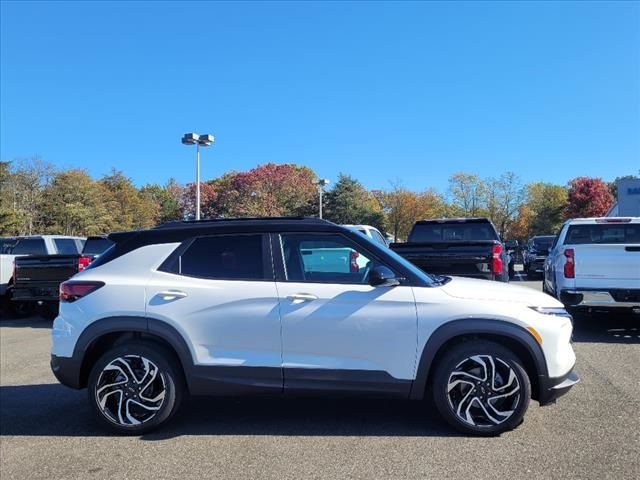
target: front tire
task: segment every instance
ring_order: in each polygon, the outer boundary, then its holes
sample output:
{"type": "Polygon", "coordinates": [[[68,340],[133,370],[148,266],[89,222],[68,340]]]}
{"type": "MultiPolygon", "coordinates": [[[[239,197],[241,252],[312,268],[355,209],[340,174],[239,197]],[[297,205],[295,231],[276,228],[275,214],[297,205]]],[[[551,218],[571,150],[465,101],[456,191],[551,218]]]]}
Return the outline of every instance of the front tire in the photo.
{"type": "Polygon", "coordinates": [[[173,416],[178,409],[183,396],[184,382],[180,367],[172,353],[157,344],[142,342],[131,342],[110,349],[94,365],[89,377],[88,386],[90,405],[99,422],[104,426],[121,434],[136,435],[147,433],[163,424],[173,416]]]}
{"type": "Polygon", "coordinates": [[[494,436],[514,428],[520,424],[528,407],[531,395],[530,380],[520,360],[513,352],[499,344],[483,340],[473,340],[456,345],[441,358],[436,367],[432,385],[434,402],[443,418],[452,426],[463,433],[481,436],[494,436]]]}

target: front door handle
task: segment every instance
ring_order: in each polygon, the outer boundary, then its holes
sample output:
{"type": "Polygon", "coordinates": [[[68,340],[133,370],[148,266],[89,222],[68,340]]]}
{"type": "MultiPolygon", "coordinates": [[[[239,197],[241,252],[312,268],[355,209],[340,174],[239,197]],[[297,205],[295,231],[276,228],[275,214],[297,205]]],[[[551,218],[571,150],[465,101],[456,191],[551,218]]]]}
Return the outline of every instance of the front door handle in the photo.
{"type": "Polygon", "coordinates": [[[185,292],[177,290],[168,290],[160,292],[157,295],[161,297],[165,301],[178,299],[179,298],[184,298],[188,296],[189,295],[185,292]]]}
{"type": "Polygon", "coordinates": [[[307,293],[296,293],[298,294],[293,294],[286,297],[288,300],[294,303],[299,303],[317,300],[318,298],[316,295],[307,293]]]}

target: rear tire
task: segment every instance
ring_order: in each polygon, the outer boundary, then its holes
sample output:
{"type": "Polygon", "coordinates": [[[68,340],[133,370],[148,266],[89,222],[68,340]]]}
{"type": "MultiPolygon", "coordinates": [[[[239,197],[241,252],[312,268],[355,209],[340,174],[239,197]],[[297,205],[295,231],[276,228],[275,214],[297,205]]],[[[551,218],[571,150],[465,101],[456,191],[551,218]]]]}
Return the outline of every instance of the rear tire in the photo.
{"type": "Polygon", "coordinates": [[[153,430],[168,421],[178,409],[184,394],[184,379],[179,363],[173,354],[163,347],[154,343],[138,341],[119,345],[106,352],[94,365],[89,376],[88,387],[90,405],[99,422],[104,426],[121,434],[130,435],[140,435],[153,430]]]}
{"type": "Polygon", "coordinates": [[[432,384],[433,400],[442,417],[453,427],[466,434],[482,436],[495,436],[514,428],[522,422],[531,397],[531,387],[529,378],[520,360],[512,351],[497,343],[483,340],[471,340],[457,345],[445,354],[436,365],[432,384]]]}

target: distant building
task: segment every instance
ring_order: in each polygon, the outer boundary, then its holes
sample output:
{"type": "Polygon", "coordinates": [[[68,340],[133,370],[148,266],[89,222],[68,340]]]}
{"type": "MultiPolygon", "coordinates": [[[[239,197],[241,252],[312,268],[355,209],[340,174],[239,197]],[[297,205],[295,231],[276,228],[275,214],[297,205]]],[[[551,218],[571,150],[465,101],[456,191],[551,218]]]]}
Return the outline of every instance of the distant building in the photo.
{"type": "Polygon", "coordinates": [[[611,217],[618,216],[635,216],[640,217],[640,179],[622,179],[617,182],[617,200],[607,213],[607,216],[611,217]]]}

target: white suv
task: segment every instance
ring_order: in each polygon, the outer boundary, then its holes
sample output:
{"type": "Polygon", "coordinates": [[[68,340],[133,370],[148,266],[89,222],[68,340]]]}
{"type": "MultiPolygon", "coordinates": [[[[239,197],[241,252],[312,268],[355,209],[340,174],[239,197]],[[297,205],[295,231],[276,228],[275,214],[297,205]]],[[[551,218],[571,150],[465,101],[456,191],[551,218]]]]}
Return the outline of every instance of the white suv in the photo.
{"type": "Polygon", "coordinates": [[[383,246],[376,245],[358,233],[318,219],[276,218],[178,222],[149,230],[111,234],[115,245],[76,277],[60,286],[60,313],[53,324],[52,369],[60,382],[74,388],[88,388],[91,406],[100,421],[122,433],[140,434],[160,425],[175,413],[184,395],[288,394],[305,392],[313,395],[342,393],[420,399],[431,396],[444,418],[455,427],[470,434],[494,435],[519,425],[532,397],[545,405],[566,392],[579,380],[573,369],[575,358],[570,342],[572,331],[571,319],[557,300],[532,289],[473,279],[429,276],[383,246]]]}

